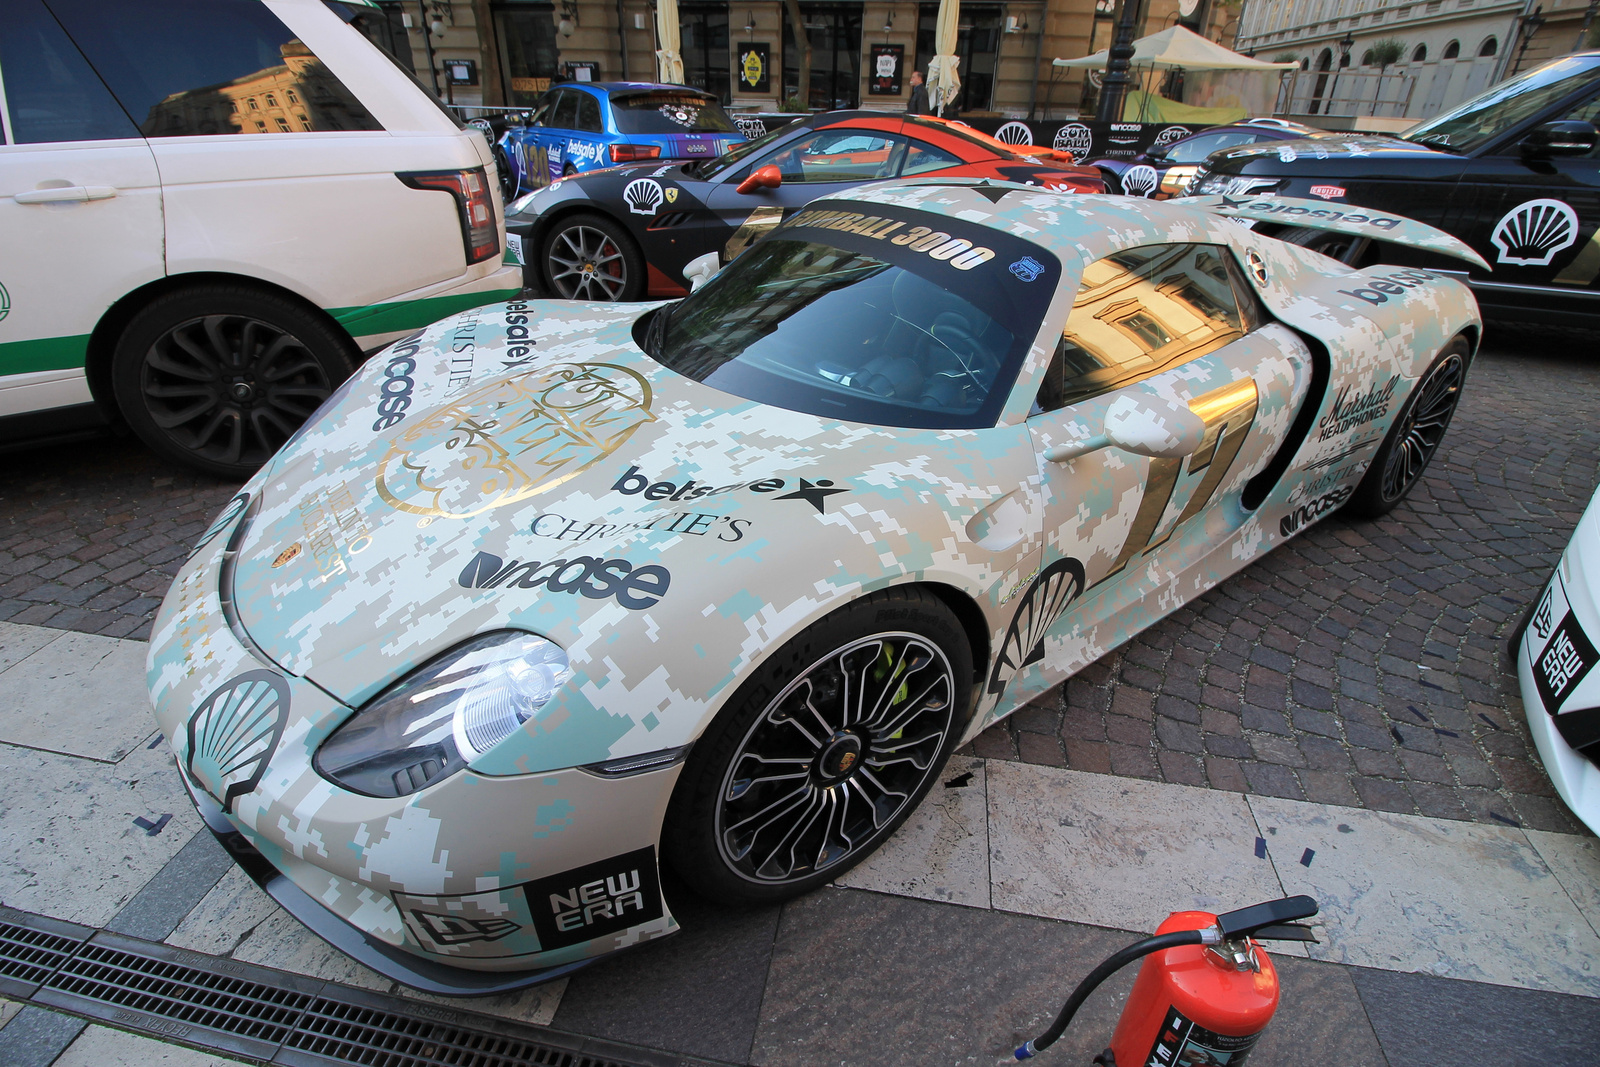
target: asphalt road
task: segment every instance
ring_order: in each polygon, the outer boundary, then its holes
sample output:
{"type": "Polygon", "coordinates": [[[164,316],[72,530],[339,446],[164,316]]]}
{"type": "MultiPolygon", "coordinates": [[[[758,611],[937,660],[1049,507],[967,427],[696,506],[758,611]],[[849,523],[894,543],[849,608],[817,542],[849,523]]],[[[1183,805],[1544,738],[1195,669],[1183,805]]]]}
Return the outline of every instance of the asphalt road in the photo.
{"type": "MultiPolygon", "coordinates": [[[[1552,568],[1600,476],[1600,336],[1492,325],[1442,452],[1409,499],[1382,521],[1361,522],[1334,515],[975,740],[976,755],[1263,795],[1568,832],[1581,828],[1554,796],[1529,740],[1504,645],[1506,634],[1552,568]]],[[[0,620],[143,639],[171,574],[235,487],[165,464],[128,438],[11,451],[0,464],[0,620]]]]}

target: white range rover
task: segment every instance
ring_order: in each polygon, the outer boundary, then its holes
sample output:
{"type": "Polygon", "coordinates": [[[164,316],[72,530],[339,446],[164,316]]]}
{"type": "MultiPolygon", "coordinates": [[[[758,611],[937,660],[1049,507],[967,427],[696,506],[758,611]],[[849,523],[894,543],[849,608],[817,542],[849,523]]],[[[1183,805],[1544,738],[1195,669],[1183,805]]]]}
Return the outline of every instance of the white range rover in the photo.
{"type": "Polygon", "coordinates": [[[504,262],[503,216],[489,148],[478,129],[464,129],[396,62],[348,23],[364,5],[302,0],[8,0],[0,40],[0,445],[121,423],[166,458],[235,478],[254,472],[353,370],[365,353],[449,314],[516,294],[521,268],[504,262]]]}

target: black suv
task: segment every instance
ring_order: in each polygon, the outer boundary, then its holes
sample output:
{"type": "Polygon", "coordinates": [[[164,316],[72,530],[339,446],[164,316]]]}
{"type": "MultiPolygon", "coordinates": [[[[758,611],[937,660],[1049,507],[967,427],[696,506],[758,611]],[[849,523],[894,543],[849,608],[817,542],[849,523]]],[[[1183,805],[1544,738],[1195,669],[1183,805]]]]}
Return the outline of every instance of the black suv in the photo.
{"type": "MultiPolygon", "coordinates": [[[[1261,195],[1266,193],[1321,199],[1392,212],[1437,226],[1467,242],[1494,267],[1490,274],[1473,269],[1468,279],[1487,315],[1590,326],[1600,325],[1600,136],[1600,51],[1566,57],[1499,85],[1443,115],[1412,128],[1399,138],[1356,134],[1341,138],[1272,142],[1223,150],[1211,155],[1189,189],[1195,194],[1261,195]]],[[[1459,262],[1430,259],[1427,254],[1306,228],[1288,228],[1276,235],[1358,265],[1376,261],[1461,271],[1459,262]]]]}

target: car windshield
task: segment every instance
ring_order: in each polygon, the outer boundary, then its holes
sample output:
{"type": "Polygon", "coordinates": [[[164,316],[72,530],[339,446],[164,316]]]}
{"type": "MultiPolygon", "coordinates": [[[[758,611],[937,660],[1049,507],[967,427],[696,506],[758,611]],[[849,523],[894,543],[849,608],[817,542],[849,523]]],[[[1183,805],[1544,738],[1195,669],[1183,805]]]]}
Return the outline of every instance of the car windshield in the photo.
{"type": "Polygon", "coordinates": [[[1204,134],[1176,142],[1168,148],[1162,157],[1168,163],[1183,164],[1203,162],[1211,153],[1226,148],[1262,140],[1267,135],[1257,132],[1239,130],[1209,134],[1204,134]]]}
{"type": "Polygon", "coordinates": [[[667,91],[613,95],[610,100],[619,133],[628,134],[737,133],[737,128],[715,99],[692,93],[667,91]]]}
{"type": "Polygon", "coordinates": [[[889,426],[970,429],[994,424],[1059,280],[1059,262],[1042,248],[1005,233],[958,220],[872,204],[822,201],[812,205],[748,250],[699,291],[651,320],[645,347],[652,357],[676,372],[726,392],[769,405],[841,420],[889,426]]]}
{"type": "Polygon", "coordinates": [[[1470,152],[1561,99],[1587,85],[1600,83],[1600,66],[1593,59],[1567,58],[1503,83],[1463,104],[1456,109],[1406,132],[1402,139],[1459,153],[1470,152]]]}
{"type": "Polygon", "coordinates": [[[754,140],[738,144],[718,158],[691,162],[683,167],[687,171],[693,168],[693,176],[700,179],[709,179],[737,165],[754,153],[760,152],[780,138],[794,133],[803,127],[791,124],[770,132],[754,140]]]}

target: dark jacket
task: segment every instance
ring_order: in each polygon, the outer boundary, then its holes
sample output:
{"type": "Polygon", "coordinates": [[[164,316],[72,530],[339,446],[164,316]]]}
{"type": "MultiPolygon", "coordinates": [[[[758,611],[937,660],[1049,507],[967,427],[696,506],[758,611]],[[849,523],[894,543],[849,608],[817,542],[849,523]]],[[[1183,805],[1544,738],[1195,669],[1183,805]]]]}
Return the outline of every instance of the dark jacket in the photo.
{"type": "Polygon", "coordinates": [[[925,83],[913,87],[906,108],[907,113],[915,115],[924,115],[932,113],[925,83]]]}

